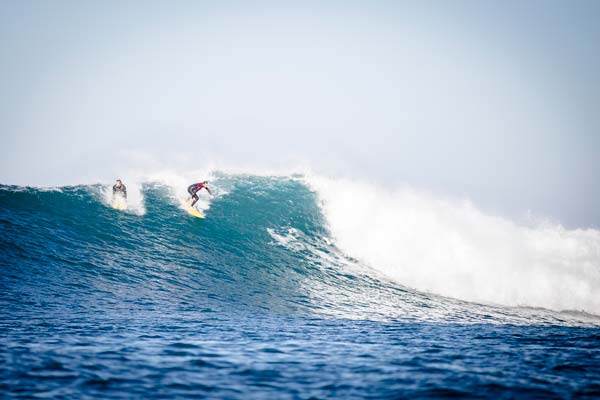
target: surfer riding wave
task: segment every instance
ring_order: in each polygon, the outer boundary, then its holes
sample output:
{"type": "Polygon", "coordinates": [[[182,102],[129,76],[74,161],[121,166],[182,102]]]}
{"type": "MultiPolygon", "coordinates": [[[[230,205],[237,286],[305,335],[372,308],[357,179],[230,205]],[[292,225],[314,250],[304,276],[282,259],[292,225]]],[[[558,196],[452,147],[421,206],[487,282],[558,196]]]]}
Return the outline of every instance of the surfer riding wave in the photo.
{"type": "Polygon", "coordinates": [[[120,196],[124,198],[125,200],[127,197],[127,191],[126,187],[122,182],[120,179],[117,179],[115,184],[112,189],[113,191],[113,198],[116,196],[120,196]]]}
{"type": "Polygon", "coordinates": [[[205,189],[207,190],[210,195],[212,195],[212,193],[208,186],[208,181],[204,181],[199,183],[195,183],[189,186],[187,190],[191,197],[192,203],[191,201],[190,207],[194,207],[194,206],[199,199],[199,197],[197,194],[200,190],[205,189]]]}

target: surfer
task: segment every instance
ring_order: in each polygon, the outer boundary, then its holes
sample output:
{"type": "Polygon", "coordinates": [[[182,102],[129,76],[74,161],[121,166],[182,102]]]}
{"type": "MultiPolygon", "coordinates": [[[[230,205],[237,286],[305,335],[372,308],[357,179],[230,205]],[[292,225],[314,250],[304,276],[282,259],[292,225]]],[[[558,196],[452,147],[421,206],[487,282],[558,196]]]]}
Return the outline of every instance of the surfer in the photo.
{"type": "Polygon", "coordinates": [[[115,184],[113,187],[113,198],[118,195],[119,196],[123,197],[125,200],[127,197],[127,192],[126,187],[122,182],[120,179],[117,179],[115,184]]]}
{"type": "Polygon", "coordinates": [[[199,199],[197,192],[199,192],[203,188],[207,190],[210,195],[212,195],[211,191],[208,187],[208,181],[204,181],[199,183],[195,183],[189,186],[187,190],[188,192],[191,196],[193,200],[189,207],[193,207],[195,204],[199,199]]]}

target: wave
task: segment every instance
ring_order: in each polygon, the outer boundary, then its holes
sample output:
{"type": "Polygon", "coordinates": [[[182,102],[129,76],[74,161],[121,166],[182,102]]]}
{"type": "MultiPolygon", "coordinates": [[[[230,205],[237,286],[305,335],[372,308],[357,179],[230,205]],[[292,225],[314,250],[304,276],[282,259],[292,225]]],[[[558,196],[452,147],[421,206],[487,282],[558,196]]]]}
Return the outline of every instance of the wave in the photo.
{"type": "Polygon", "coordinates": [[[358,259],[402,284],[419,290],[470,301],[491,304],[538,307],[556,310],[578,310],[600,315],[600,231],[591,229],[568,230],[559,225],[543,222],[528,227],[503,218],[485,215],[469,202],[439,198],[410,188],[388,191],[352,181],[311,178],[310,184],[319,194],[328,223],[336,245],[349,255],[358,259]]]}
{"type": "Polygon", "coordinates": [[[68,307],[107,307],[117,311],[116,302],[131,313],[141,304],[155,304],[167,310],[176,303],[218,309],[263,311],[362,319],[397,319],[474,322],[581,324],[599,324],[600,304],[594,295],[600,288],[600,232],[592,230],[568,230],[556,225],[520,226],[513,222],[481,213],[470,203],[438,198],[409,189],[390,191],[355,182],[308,175],[283,176],[206,173],[216,193],[212,199],[203,193],[201,205],[208,217],[202,221],[189,217],[182,209],[180,200],[188,183],[199,179],[199,172],[186,175],[163,173],[144,180],[128,181],[129,208],[122,212],[109,208],[110,185],[69,186],[51,190],[0,185],[0,261],[4,266],[0,279],[5,301],[49,296],[68,307]]]}

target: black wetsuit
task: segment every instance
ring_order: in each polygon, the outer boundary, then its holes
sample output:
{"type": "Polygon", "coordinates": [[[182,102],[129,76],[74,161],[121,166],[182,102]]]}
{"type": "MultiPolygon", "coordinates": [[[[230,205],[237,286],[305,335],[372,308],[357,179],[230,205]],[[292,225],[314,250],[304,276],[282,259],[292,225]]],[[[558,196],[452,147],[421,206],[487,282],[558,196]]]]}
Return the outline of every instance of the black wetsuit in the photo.
{"type": "Polygon", "coordinates": [[[190,185],[187,190],[188,192],[191,196],[193,200],[193,201],[190,205],[192,208],[195,204],[199,199],[197,192],[204,188],[210,193],[210,191],[207,186],[203,183],[197,183],[190,185]]]}
{"type": "Polygon", "coordinates": [[[126,188],[124,184],[121,184],[120,188],[115,185],[113,187],[113,198],[115,195],[119,195],[125,198],[127,198],[127,192],[126,188]]]}

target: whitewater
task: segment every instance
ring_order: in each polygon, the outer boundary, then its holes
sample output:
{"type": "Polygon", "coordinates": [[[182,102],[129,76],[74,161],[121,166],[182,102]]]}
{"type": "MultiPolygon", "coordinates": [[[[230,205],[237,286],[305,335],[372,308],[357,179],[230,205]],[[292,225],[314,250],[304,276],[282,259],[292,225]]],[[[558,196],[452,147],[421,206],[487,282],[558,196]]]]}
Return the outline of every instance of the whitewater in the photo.
{"type": "Polygon", "coordinates": [[[202,195],[199,205],[206,215],[204,221],[188,217],[181,204],[187,186],[200,174],[164,172],[128,180],[128,208],[121,212],[110,207],[111,183],[42,188],[0,185],[0,366],[0,392],[7,397],[122,398],[206,397],[211,398],[307,398],[491,397],[527,394],[536,397],[594,396],[600,394],[600,350],[600,231],[593,229],[568,229],[544,219],[517,221],[487,214],[467,200],[440,196],[410,187],[386,188],[375,184],[308,173],[279,175],[204,171],[215,196],[202,195]]]}

